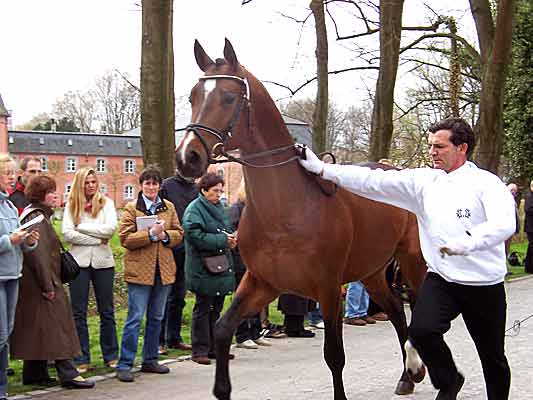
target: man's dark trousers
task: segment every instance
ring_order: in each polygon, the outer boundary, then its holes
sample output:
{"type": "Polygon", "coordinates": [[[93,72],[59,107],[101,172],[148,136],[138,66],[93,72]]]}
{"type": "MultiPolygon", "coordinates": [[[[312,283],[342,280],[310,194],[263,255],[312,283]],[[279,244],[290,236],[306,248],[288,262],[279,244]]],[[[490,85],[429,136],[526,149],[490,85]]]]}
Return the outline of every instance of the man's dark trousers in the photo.
{"type": "Polygon", "coordinates": [[[450,328],[450,322],[461,314],[468,330],[475,344],[482,366],[486,385],[488,400],[503,400],[508,399],[510,384],[510,370],[504,351],[504,345],[506,314],[506,297],[503,283],[486,286],[471,286],[448,282],[437,274],[429,272],[422,286],[413,314],[409,332],[409,338],[428,368],[433,385],[438,389],[444,389],[452,385],[457,375],[457,369],[449,348],[444,341],[443,336],[450,328]]]}
{"type": "Polygon", "coordinates": [[[174,284],[172,284],[168,297],[160,335],[160,345],[173,346],[183,342],[181,335],[182,317],[183,309],[186,305],[185,300],[185,296],[186,292],[184,271],[185,257],[184,247],[181,247],[173,251],[176,265],[176,279],[174,284]]]}

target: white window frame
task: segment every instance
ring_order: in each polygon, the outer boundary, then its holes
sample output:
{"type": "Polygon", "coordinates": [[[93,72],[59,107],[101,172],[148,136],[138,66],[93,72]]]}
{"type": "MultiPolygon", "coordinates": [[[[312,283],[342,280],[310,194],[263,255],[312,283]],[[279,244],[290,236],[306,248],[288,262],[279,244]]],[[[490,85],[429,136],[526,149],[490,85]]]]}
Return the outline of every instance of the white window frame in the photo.
{"type": "Polygon", "coordinates": [[[41,158],[40,156],[41,166],[41,170],[44,172],[48,172],[48,158],[46,156],[42,156],[41,158]]]}
{"type": "Polygon", "coordinates": [[[96,161],[96,167],[95,169],[97,173],[106,173],[107,171],[107,166],[106,159],[104,158],[97,158],[96,161]],[[99,163],[102,163],[103,165],[101,169],[99,163]]]}
{"type": "Polygon", "coordinates": [[[65,187],[63,197],[64,203],[66,203],[68,199],[68,196],[70,192],[72,187],[72,183],[67,183],[69,184],[65,184],[65,187]]]}
{"type": "Polygon", "coordinates": [[[99,189],[99,190],[103,195],[107,195],[108,188],[107,190],[107,184],[103,183],[101,183],[99,189]]]}
{"type": "Polygon", "coordinates": [[[135,187],[132,185],[128,184],[124,186],[123,196],[125,200],[133,200],[135,197],[135,187]],[[128,192],[132,191],[131,192],[131,193],[128,192]]]}
{"type": "Polygon", "coordinates": [[[77,167],[78,161],[76,157],[67,157],[65,160],[65,169],[67,173],[74,173],[76,172],[78,168],[77,167]],[[70,165],[68,165],[72,162],[73,163],[73,167],[70,165]]]}
{"type": "Polygon", "coordinates": [[[124,162],[124,173],[127,174],[134,174],[136,165],[135,160],[129,159],[125,159],[124,162]],[[128,163],[131,163],[131,168],[128,168],[128,163]],[[129,170],[130,169],[132,170],[129,170]]]}

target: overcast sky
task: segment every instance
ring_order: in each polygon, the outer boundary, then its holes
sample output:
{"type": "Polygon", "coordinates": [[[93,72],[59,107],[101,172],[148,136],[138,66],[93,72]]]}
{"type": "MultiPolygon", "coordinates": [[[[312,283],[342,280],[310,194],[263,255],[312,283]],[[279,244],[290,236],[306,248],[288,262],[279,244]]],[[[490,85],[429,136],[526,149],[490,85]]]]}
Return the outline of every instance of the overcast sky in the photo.
{"type": "MultiPolygon", "coordinates": [[[[6,106],[13,114],[12,126],[24,123],[40,112],[51,112],[53,103],[69,90],[85,90],[93,84],[95,78],[110,70],[117,69],[130,75],[135,82],[139,81],[141,26],[141,11],[137,4],[142,0],[3,0],[0,6],[0,41],[2,48],[0,59],[0,92],[6,106]]],[[[255,0],[247,6],[241,6],[241,0],[174,0],[175,97],[186,96],[200,74],[194,59],[193,48],[194,39],[198,39],[212,58],[222,57],[225,36],[232,42],[240,62],[260,79],[274,81],[295,87],[312,77],[315,69],[314,50],[314,28],[311,22],[301,33],[297,24],[282,16],[280,12],[299,17],[305,17],[309,0],[255,0]]],[[[344,105],[357,103],[357,99],[364,97],[372,74],[354,73],[350,75],[332,77],[330,85],[331,99],[344,105]]],[[[406,0],[404,12],[404,25],[427,23],[427,9],[423,7],[421,0],[406,0]]],[[[337,44],[331,57],[330,69],[346,67],[351,53],[337,44]]],[[[473,38],[474,34],[468,13],[464,13],[459,23],[466,36],[473,38]]],[[[267,84],[274,98],[279,99],[289,94],[283,90],[267,84]]],[[[459,0],[452,5],[459,9],[468,9],[467,0],[459,0]]],[[[311,86],[302,96],[313,96],[315,87],[311,86]]],[[[444,3],[439,0],[427,0],[436,7],[444,3]]],[[[376,34],[372,39],[374,46],[378,38],[376,34]]]]}

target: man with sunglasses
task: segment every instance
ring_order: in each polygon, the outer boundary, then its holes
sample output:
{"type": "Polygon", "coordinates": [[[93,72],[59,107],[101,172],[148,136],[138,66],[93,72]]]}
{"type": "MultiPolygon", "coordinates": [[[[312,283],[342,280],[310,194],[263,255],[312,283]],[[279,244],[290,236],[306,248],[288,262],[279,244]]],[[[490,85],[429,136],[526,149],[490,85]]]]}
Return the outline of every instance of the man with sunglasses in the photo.
{"type": "Polygon", "coordinates": [[[9,191],[9,199],[17,208],[20,215],[25,207],[29,204],[24,194],[24,191],[31,177],[41,174],[42,170],[42,163],[40,158],[33,156],[28,156],[22,159],[20,166],[19,176],[13,189],[9,191]]]}

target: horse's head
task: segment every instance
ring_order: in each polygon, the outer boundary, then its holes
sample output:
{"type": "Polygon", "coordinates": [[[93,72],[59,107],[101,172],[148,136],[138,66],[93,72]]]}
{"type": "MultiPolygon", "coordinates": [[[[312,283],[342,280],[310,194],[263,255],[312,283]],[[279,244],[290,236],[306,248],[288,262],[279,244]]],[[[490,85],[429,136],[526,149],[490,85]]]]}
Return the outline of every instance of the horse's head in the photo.
{"type": "Polygon", "coordinates": [[[199,177],[205,173],[213,156],[218,156],[222,146],[226,151],[239,147],[239,134],[248,128],[250,93],[245,71],[239,63],[231,44],[226,38],[224,50],[224,58],[213,61],[206,53],[198,41],[195,41],[194,50],[196,60],[199,68],[206,73],[191,90],[190,99],[192,110],[192,119],[183,139],[176,149],[176,159],[178,168],[185,177],[199,177]]]}

